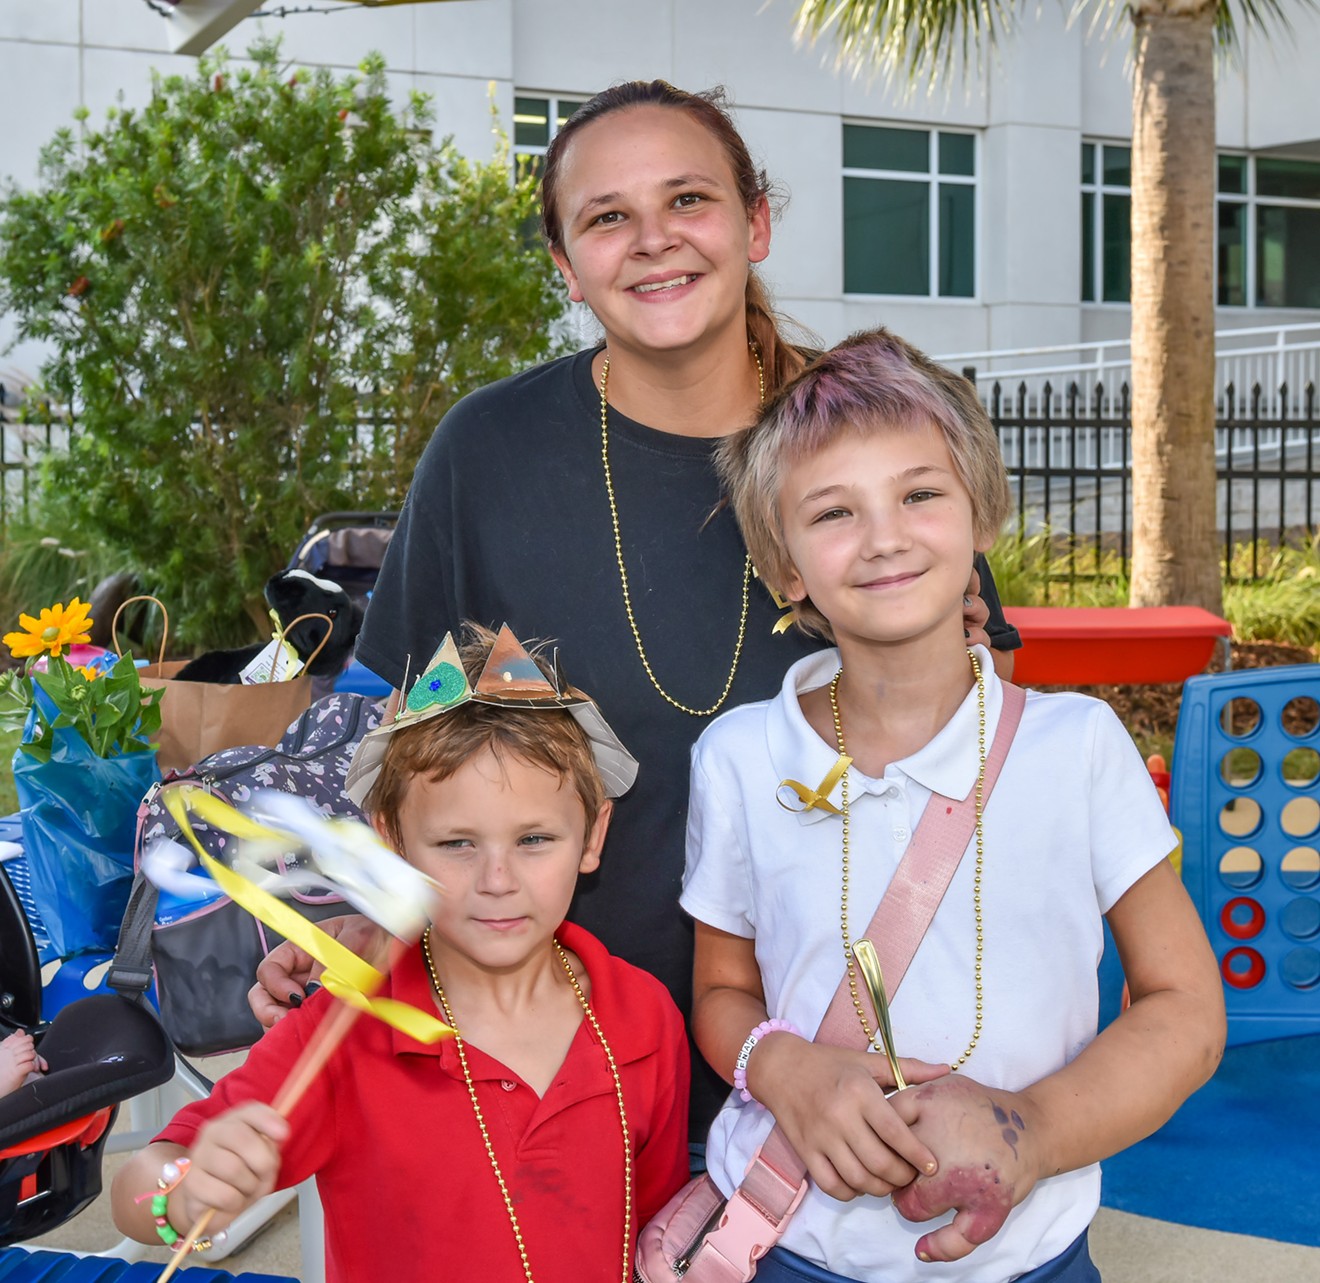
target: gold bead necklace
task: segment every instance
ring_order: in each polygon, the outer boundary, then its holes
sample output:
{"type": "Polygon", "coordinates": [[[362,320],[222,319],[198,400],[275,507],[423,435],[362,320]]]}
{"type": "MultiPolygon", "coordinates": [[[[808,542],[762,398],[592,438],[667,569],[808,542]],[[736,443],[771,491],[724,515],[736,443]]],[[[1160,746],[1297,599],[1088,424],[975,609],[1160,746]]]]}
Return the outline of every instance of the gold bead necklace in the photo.
{"type": "MultiPolygon", "coordinates": [[[[600,382],[601,450],[606,488],[611,518],[616,559],[626,614],[640,660],[653,687],[673,707],[687,714],[698,717],[710,716],[720,709],[730,694],[742,653],[748,617],[752,568],[750,555],[745,556],[741,592],[741,605],[738,632],[731,665],[721,693],[712,705],[703,709],[692,707],[671,696],[661,685],[650,664],[634,613],[623,552],[617,504],[609,458],[608,407],[607,391],[610,362],[608,354],[603,364],[600,382]]],[[[750,350],[757,369],[759,404],[764,404],[765,386],[763,366],[757,348],[752,344],[750,350]]]]}
{"type": "MultiPolygon", "coordinates": [[[[448,1024],[453,1030],[455,1046],[468,1094],[489,1162],[499,1187],[522,1265],[526,1283],[534,1283],[526,1248],[512,1199],[494,1151],[493,1145],[479,1102],[466,1055],[465,1046],[437,973],[432,954],[429,926],[422,938],[424,957],[434,990],[448,1024]]],[[[631,1144],[620,1072],[610,1047],[574,972],[565,950],[556,939],[553,944],[576,997],[604,1052],[614,1084],[623,1140],[624,1200],[624,1217],[621,1283],[631,1283],[632,1178],[631,1144]]]]}
{"type": "MultiPolygon", "coordinates": [[[[974,971],[975,997],[975,1017],[973,1034],[967,1047],[952,1066],[954,1072],[968,1061],[981,1036],[983,1020],[983,948],[984,944],[982,894],[984,851],[982,819],[986,762],[986,724],[985,683],[978,656],[968,649],[977,687],[979,764],[975,790],[975,831],[976,853],[973,892],[976,945],[974,971]]],[[[884,1052],[877,1033],[872,1030],[859,997],[849,923],[850,823],[848,776],[846,771],[842,778],[842,862],[841,929],[851,997],[864,1034],[876,1051],[884,1052]]],[[[841,757],[847,756],[838,698],[838,686],[844,670],[840,666],[828,688],[838,751],[841,757]]]]}

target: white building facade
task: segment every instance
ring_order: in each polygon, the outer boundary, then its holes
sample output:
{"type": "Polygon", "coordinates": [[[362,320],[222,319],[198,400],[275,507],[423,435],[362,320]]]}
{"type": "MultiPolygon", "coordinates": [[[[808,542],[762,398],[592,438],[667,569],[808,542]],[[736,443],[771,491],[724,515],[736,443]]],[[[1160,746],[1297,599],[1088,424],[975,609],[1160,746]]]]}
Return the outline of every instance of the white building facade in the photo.
{"type": "MultiPolygon", "coordinates": [[[[794,44],[792,0],[474,0],[374,8],[323,0],[273,0],[266,8],[324,10],[243,20],[223,41],[238,54],[260,33],[279,34],[290,61],[351,69],[368,49],[382,51],[399,94],[420,88],[433,98],[437,128],[473,156],[491,151],[491,95],[519,150],[536,152],[565,110],[618,79],[662,77],[686,89],[725,85],[753,152],[788,197],[764,273],[781,307],[830,343],[854,329],[883,322],[937,354],[1084,342],[1127,337],[1127,167],[1131,117],[1126,34],[1091,37],[1048,4],[989,56],[984,71],[946,90],[905,95],[834,70],[830,51],[794,44]]],[[[1218,329],[1320,323],[1320,97],[1315,81],[1320,15],[1297,4],[1290,12],[1292,33],[1246,34],[1239,57],[1219,68],[1218,329]]],[[[0,172],[23,186],[35,181],[38,149],[85,104],[94,124],[115,103],[139,104],[149,98],[152,70],[189,73],[195,60],[170,54],[166,21],[148,0],[0,0],[0,48],[8,73],[9,109],[0,140],[0,172]]],[[[34,374],[41,354],[19,347],[5,364],[34,374]]]]}

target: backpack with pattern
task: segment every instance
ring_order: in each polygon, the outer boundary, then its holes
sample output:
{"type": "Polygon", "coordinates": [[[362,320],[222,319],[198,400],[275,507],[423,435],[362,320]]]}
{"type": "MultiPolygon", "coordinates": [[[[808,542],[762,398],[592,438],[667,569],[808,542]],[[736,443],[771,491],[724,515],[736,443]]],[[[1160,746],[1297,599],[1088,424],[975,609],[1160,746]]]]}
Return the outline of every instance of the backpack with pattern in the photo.
{"type": "MultiPolygon", "coordinates": [[[[263,1032],[246,1003],[258,963],[283,939],[217,890],[214,896],[188,902],[158,890],[140,872],[141,855],[148,844],[163,837],[180,840],[179,827],[164,806],[162,794],[184,784],[199,786],[238,807],[257,790],[277,790],[310,799],[325,815],[360,817],[362,813],[342,792],[353,752],[365,734],[379,724],[383,703],[354,693],[335,693],[315,702],[290,726],[277,747],[251,746],[225,749],[181,772],[171,772],[145,796],[139,810],[134,856],[137,871],[108,980],[111,989],[142,1000],[154,977],[161,1022],[179,1050],[187,1055],[205,1055],[250,1046],[263,1032]]],[[[328,895],[295,896],[291,903],[307,918],[317,920],[347,912],[341,899],[328,895]]],[[[210,854],[222,856],[228,836],[203,824],[194,824],[197,835],[210,854]]]]}

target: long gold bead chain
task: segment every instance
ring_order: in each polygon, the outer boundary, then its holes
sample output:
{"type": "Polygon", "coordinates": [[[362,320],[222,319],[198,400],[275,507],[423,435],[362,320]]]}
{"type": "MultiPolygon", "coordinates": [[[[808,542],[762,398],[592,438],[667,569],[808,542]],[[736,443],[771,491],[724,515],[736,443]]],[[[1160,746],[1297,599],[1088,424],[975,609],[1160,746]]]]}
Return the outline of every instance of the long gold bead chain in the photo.
{"type": "MultiPolygon", "coordinates": [[[[986,764],[986,724],[985,683],[979,659],[973,651],[968,650],[976,680],[978,708],[978,742],[979,764],[975,790],[975,832],[976,854],[973,888],[976,945],[974,969],[975,1009],[974,1031],[968,1046],[952,1065],[954,1072],[966,1063],[979,1041],[983,1025],[983,964],[984,942],[982,891],[984,855],[983,820],[984,787],[986,764]]],[[[841,780],[842,850],[841,931],[851,998],[865,1036],[877,1052],[884,1052],[877,1032],[872,1030],[859,996],[849,922],[850,826],[848,775],[846,771],[841,780]]],[[[838,686],[844,670],[840,667],[828,687],[837,747],[840,756],[847,756],[838,697],[838,686]]]]}
{"type": "MultiPolygon", "coordinates": [[[[669,694],[661,685],[650,664],[635,617],[623,551],[617,504],[609,458],[608,407],[607,391],[610,362],[607,355],[602,368],[600,384],[601,437],[601,453],[617,563],[626,615],[642,665],[652,685],[665,701],[683,713],[698,717],[710,716],[719,710],[728,698],[738,669],[745,638],[749,609],[752,564],[750,554],[745,557],[743,572],[739,626],[731,665],[720,695],[708,708],[700,709],[686,705],[669,694]]],[[[764,404],[765,387],[763,366],[757,349],[753,345],[750,349],[757,368],[759,403],[764,404]]]]}
{"type": "MultiPolygon", "coordinates": [[[[534,1283],[527,1252],[514,1205],[495,1153],[493,1144],[479,1102],[466,1055],[465,1046],[437,973],[430,947],[430,927],[423,936],[423,951],[430,978],[447,1023],[454,1030],[454,1041],[470,1102],[478,1125],[488,1160],[498,1184],[521,1262],[526,1283],[534,1283]]],[[[632,1278],[631,1243],[633,1177],[630,1135],[620,1072],[610,1047],[574,972],[565,951],[557,940],[554,946],[576,997],[604,1052],[614,1084],[623,1140],[623,1160],[625,1195],[621,1283],[629,1283],[632,1278]]]]}

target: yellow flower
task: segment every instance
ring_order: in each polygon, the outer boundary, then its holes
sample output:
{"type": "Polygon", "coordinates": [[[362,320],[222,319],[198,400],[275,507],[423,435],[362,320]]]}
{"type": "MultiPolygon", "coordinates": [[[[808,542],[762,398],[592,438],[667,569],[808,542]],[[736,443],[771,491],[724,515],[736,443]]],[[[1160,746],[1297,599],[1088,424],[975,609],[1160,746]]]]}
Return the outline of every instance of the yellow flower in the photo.
{"type": "Polygon", "coordinates": [[[74,670],[80,674],[89,681],[94,681],[101,675],[93,666],[74,665],[74,670]]]}
{"type": "Polygon", "coordinates": [[[66,610],[62,603],[41,610],[39,618],[35,619],[28,614],[21,614],[19,620],[21,631],[6,634],[3,639],[14,658],[26,658],[45,653],[58,657],[66,646],[90,642],[91,619],[87,616],[90,606],[74,597],[66,610]]]}

